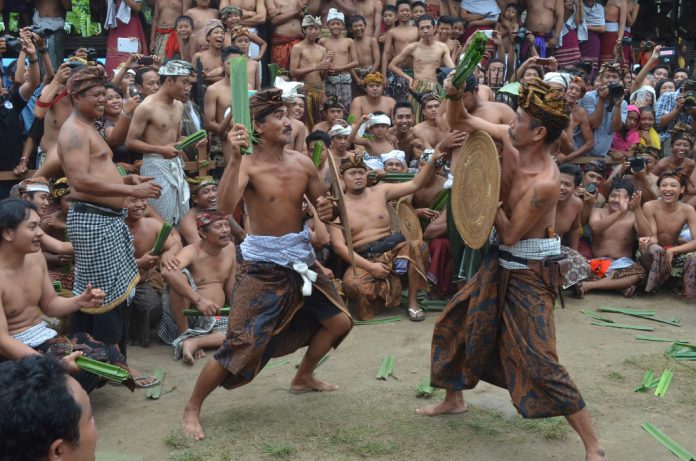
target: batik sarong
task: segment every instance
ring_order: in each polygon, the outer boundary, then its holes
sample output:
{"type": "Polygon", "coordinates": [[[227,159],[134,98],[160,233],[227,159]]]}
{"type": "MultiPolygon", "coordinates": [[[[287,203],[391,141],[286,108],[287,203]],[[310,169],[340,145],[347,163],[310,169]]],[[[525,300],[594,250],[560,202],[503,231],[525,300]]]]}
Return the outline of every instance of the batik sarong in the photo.
{"type": "Polygon", "coordinates": [[[321,120],[321,111],[325,96],[325,85],[309,83],[305,83],[303,89],[305,97],[306,109],[305,115],[307,123],[306,122],[307,129],[311,132],[315,124],[319,123],[321,120]]]}
{"type": "MultiPolygon", "coordinates": [[[[174,347],[174,356],[175,360],[179,360],[182,356],[183,350],[183,344],[185,340],[214,333],[218,333],[225,335],[227,331],[228,318],[223,316],[193,316],[188,318],[188,329],[184,332],[180,334],[173,314],[172,315],[169,293],[170,287],[163,291],[162,298],[163,312],[161,321],[158,326],[158,335],[162,341],[174,347]]],[[[189,285],[193,290],[197,292],[197,287],[193,276],[189,270],[185,268],[181,271],[186,277],[189,285]]]]}
{"type": "Polygon", "coordinates": [[[578,35],[577,30],[569,30],[563,37],[562,47],[556,48],[554,55],[556,57],[558,64],[558,68],[561,69],[567,66],[574,65],[579,62],[582,58],[579,47],[578,35]]]}
{"type": "Polygon", "coordinates": [[[481,380],[509,390],[513,404],[524,418],[540,418],[575,414],[586,406],[565,368],[560,364],[557,356],[554,319],[555,289],[544,284],[538,265],[526,270],[508,270],[499,265],[497,250],[494,246],[486,255],[481,268],[474,277],[449,303],[435,325],[432,344],[431,384],[436,387],[454,391],[474,388],[481,380]]]}
{"type": "MultiPolygon", "coordinates": [[[[15,339],[43,354],[49,354],[59,359],[73,352],[82,351],[85,357],[96,360],[120,366],[126,368],[126,360],[116,347],[104,344],[96,340],[86,333],[79,333],[68,336],[59,336],[42,321],[19,334],[13,335],[15,339]]],[[[106,380],[94,374],[83,371],[73,375],[87,393],[105,384],[106,380]]]]}
{"type": "Polygon", "coordinates": [[[172,59],[176,53],[180,51],[176,32],[176,28],[164,28],[156,27],[156,31],[154,47],[151,51],[153,55],[159,56],[163,61],[166,59],[172,59]]]}
{"type": "Polygon", "coordinates": [[[78,296],[84,292],[88,284],[103,290],[106,294],[103,304],[100,308],[90,309],[90,313],[101,313],[109,311],[125,301],[138,282],[139,275],[135,259],[131,233],[125,222],[126,209],[118,210],[84,201],[72,201],[67,218],[67,230],[74,249],[74,270],[73,295],[78,296]]]}
{"type": "Polygon", "coordinates": [[[659,247],[655,252],[655,257],[649,252],[642,253],[639,249],[637,253],[637,258],[648,272],[645,291],[650,293],[654,293],[671,277],[677,278],[683,280],[684,290],[683,295],[688,299],[696,299],[696,252],[684,253],[673,255],[671,267],[668,271],[665,267],[665,262],[666,252],[665,248],[659,247]]]}
{"type": "MultiPolygon", "coordinates": [[[[312,284],[312,295],[303,296],[303,278],[292,268],[268,262],[238,260],[238,265],[232,298],[227,337],[220,349],[213,356],[229,373],[222,385],[229,390],[251,382],[271,358],[284,356],[308,345],[319,327],[321,321],[342,313],[349,315],[331,281],[315,265],[312,269],[319,274],[312,284]]],[[[346,336],[336,339],[332,347],[337,347],[346,336]]]]}
{"type": "Polygon", "coordinates": [[[337,75],[330,75],[326,77],[326,83],[325,94],[328,96],[335,96],[345,109],[345,113],[349,113],[350,105],[352,101],[352,92],[351,88],[352,84],[352,76],[348,71],[337,75]]]}
{"type": "Polygon", "coordinates": [[[400,276],[415,271],[417,275],[418,282],[417,286],[409,286],[409,290],[428,290],[428,282],[426,272],[429,261],[428,245],[421,240],[403,241],[403,237],[399,234],[393,234],[387,238],[356,248],[355,252],[369,261],[385,264],[390,270],[390,275],[384,279],[377,279],[366,270],[359,267],[349,267],[346,271],[343,278],[343,290],[350,302],[351,309],[356,313],[356,318],[360,320],[368,320],[373,318],[384,309],[398,307],[401,302],[402,285],[400,276]]]}
{"type": "MultiPolygon", "coordinates": [[[[397,101],[406,101],[410,94],[410,88],[409,81],[388,70],[387,75],[387,80],[386,93],[397,101]]],[[[410,70],[404,70],[404,72],[408,74],[413,72],[410,70]]]]}
{"type": "Polygon", "coordinates": [[[563,289],[567,289],[579,282],[586,279],[592,275],[588,262],[581,254],[567,246],[562,246],[561,251],[568,262],[568,269],[564,276],[563,289]]]}
{"type": "Polygon", "coordinates": [[[616,49],[618,37],[618,23],[607,22],[605,25],[605,31],[601,36],[601,40],[599,62],[600,67],[604,62],[614,62],[616,58],[616,49]]]}
{"type": "Polygon", "coordinates": [[[273,33],[271,37],[271,49],[270,62],[279,65],[279,71],[287,74],[289,70],[291,49],[294,45],[302,41],[302,38],[293,37],[281,34],[273,33]]]}
{"type": "Polygon", "coordinates": [[[154,199],[148,199],[148,204],[153,207],[164,220],[172,224],[177,224],[189,210],[190,189],[185,179],[182,159],[179,157],[167,159],[157,154],[144,154],[140,175],[155,177],[154,182],[161,186],[160,198],[154,199]]]}

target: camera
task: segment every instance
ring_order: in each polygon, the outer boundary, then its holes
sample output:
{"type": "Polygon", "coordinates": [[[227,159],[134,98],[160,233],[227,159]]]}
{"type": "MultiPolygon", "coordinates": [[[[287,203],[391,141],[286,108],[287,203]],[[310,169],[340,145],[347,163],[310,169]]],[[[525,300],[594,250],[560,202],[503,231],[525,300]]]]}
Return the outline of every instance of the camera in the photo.
{"type": "Polygon", "coordinates": [[[648,52],[646,51],[651,51],[655,46],[654,42],[653,42],[649,40],[645,40],[647,41],[643,41],[640,43],[640,47],[641,51],[648,52]]]}
{"type": "Polygon", "coordinates": [[[607,86],[609,94],[609,98],[615,101],[619,99],[623,99],[624,95],[624,88],[622,84],[618,83],[609,83],[607,86]]]}
{"type": "Polygon", "coordinates": [[[626,46],[631,46],[632,44],[632,39],[629,37],[623,37],[621,41],[621,45],[625,47],[626,46]]]}
{"type": "Polygon", "coordinates": [[[590,194],[595,194],[597,191],[597,186],[595,183],[591,183],[586,186],[585,187],[585,191],[590,194]]]}
{"type": "Polygon", "coordinates": [[[526,38],[528,31],[525,27],[520,27],[517,32],[514,38],[514,41],[516,45],[523,43],[526,38]]]}
{"type": "Polygon", "coordinates": [[[28,30],[42,38],[46,38],[54,34],[55,32],[54,30],[46,28],[42,28],[38,26],[32,25],[34,26],[29,27],[28,30]]]}
{"type": "Polygon", "coordinates": [[[154,58],[151,56],[141,56],[138,60],[137,62],[139,65],[148,66],[152,65],[154,62],[154,58]]]}
{"type": "Polygon", "coordinates": [[[0,38],[5,41],[6,47],[7,49],[15,52],[16,53],[20,53],[22,49],[22,42],[19,38],[10,36],[9,34],[4,36],[0,38]]]}
{"type": "Polygon", "coordinates": [[[686,111],[690,111],[696,108],[696,92],[692,91],[687,91],[684,97],[684,110],[686,111]]]}
{"type": "Polygon", "coordinates": [[[645,162],[644,158],[638,155],[638,156],[633,157],[629,160],[631,172],[639,172],[644,170],[645,168],[645,162]]]}

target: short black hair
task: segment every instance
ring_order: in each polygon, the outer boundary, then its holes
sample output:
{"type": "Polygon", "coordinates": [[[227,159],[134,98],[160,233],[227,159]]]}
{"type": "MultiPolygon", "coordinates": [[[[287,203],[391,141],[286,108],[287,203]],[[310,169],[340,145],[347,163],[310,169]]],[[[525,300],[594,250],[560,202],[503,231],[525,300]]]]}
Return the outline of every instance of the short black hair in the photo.
{"type": "Polygon", "coordinates": [[[243,53],[238,47],[234,46],[228,46],[221,49],[221,59],[223,63],[226,61],[230,54],[236,54],[243,55],[243,53]]]}
{"type": "Polygon", "coordinates": [[[687,74],[687,78],[689,74],[687,69],[680,67],[675,69],[674,70],[671,75],[672,77],[678,72],[683,72],[687,74]]]}
{"type": "Polygon", "coordinates": [[[364,16],[356,14],[349,17],[346,22],[346,26],[349,28],[355,23],[361,21],[366,24],[366,20],[364,16]]]}
{"type": "Polygon", "coordinates": [[[400,100],[395,103],[395,104],[392,115],[393,117],[395,116],[398,109],[405,108],[409,109],[413,114],[414,110],[412,103],[406,100],[400,100]]]}
{"type": "Polygon", "coordinates": [[[177,17],[175,21],[175,25],[182,21],[184,21],[189,22],[192,27],[194,26],[194,22],[192,18],[190,16],[184,15],[180,15],[182,16],[177,17]]]}
{"type": "Polygon", "coordinates": [[[574,177],[574,182],[576,188],[581,184],[583,178],[583,174],[581,169],[577,165],[571,164],[563,164],[559,166],[559,170],[561,174],[565,174],[574,177]]]}
{"type": "MultiPolygon", "coordinates": [[[[7,229],[14,230],[24,221],[28,218],[31,210],[37,211],[33,203],[21,199],[9,198],[0,201],[0,233],[7,229]]],[[[0,449],[0,455],[3,453],[0,449]]]]}
{"type": "Polygon", "coordinates": [[[417,6],[420,6],[424,8],[426,7],[426,5],[425,1],[421,0],[417,0],[412,2],[411,3],[411,7],[412,9],[417,6]]]}
{"type": "Polygon", "coordinates": [[[135,74],[134,81],[137,85],[141,85],[142,87],[143,81],[143,75],[149,72],[153,72],[157,73],[153,67],[147,66],[145,66],[138,69],[135,74]]]}
{"type": "Polygon", "coordinates": [[[316,130],[309,134],[305,139],[305,143],[307,146],[312,142],[321,141],[327,149],[331,144],[331,138],[327,132],[319,130],[316,130]]]}
{"type": "Polygon", "coordinates": [[[673,178],[677,179],[682,187],[686,187],[687,183],[687,177],[681,169],[666,171],[660,174],[657,181],[657,185],[659,188],[663,180],[664,179],[669,178],[673,178]]]}
{"type": "Polygon", "coordinates": [[[443,15],[438,18],[438,25],[441,24],[446,24],[453,25],[455,21],[455,17],[448,15],[443,15]]]}
{"type": "Polygon", "coordinates": [[[510,8],[514,8],[518,13],[519,11],[519,6],[515,3],[510,3],[506,4],[503,10],[504,11],[510,8]]]}
{"type": "Polygon", "coordinates": [[[0,460],[11,460],[38,461],[45,459],[53,442],[60,439],[71,445],[79,443],[79,422],[82,415],[82,409],[73,396],[67,384],[67,374],[54,357],[47,355],[31,355],[18,360],[0,363],[0,406],[3,410],[0,414],[0,460]]]}
{"type": "Polygon", "coordinates": [[[612,181],[608,194],[611,194],[612,191],[616,189],[622,189],[626,190],[629,198],[634,194],[635,188],[633,184],[629,181],[625,179],[616,177],[612,181]]]}
{"type": "Polygon", "coordinates": [[[411,9],[411,4],[410,0],[397,0],[395,7],[395,10],[398,11],[398,9],[400,6],[405,4],[405,5],[409,6],[409,9],[411,9]]]}
{"type": "Polygon", "coordinates": [[[416,27],[418,27],[421,21],[429,21],[432,27],[433,25],[433,28],[436,24],[436,22],[434,18],[426,13],[416,18],[416,27]]]}
{"type": "Polygon", "coordinates": [[[388,11],[390,11],[394,13],[396,13],[396,7],[393,5],[385,5],[383,9],[382,15],[383,14],[388,11]]]}
{"type": "Polygon", "coordinates": [[[122,99],[124,97],[123,93],[120,88],[119,88],[111,82],[109,82],[104,85],[106,90],[108,90],[110,89],[117,93],[122,99]]]}
{"type": "Polygon", "coordinates": [[[551,126],[548,124],[544,124],[535,117],[530,116],[530,127],[534,129],[540,127],[544,127],[546,130],[546,134],[544,140],[545,144],[550,144],[557,140],[561,135],[566,128],[569,122],[562,127],[558,126],[551,126]]]}
{"type": "Polygon", "coordinates": [[[670,71],[669,66],[664,64],[659,64],[653,68],[651,72],[654,75],[655,70],[659,69],[663,69],[667,71],[669,76],[670,71]]]}

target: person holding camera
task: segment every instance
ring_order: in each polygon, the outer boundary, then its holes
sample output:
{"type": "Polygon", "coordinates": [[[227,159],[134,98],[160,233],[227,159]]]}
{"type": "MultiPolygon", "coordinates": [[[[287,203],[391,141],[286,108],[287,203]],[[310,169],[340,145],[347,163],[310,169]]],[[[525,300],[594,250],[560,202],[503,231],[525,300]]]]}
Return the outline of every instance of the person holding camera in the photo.
{"type": "Polygon", "coordinates": [[[599,90],[588,91],[579,103],[589,114],[590,127],[594,130],[595,146],[586,155],[597,157],[605,157],[609,151],[613,138],[613,133],[620,130],[625,123],[628,113],[628,105],[624,99],[624,89],[621,83],[621,69],[619,63],[604,63],[601,68],[599,77],[600,85],[599,90]]]}
{"type": "MultiPolygon", "coordinates": [[[[40,82],[40,74],[36,49],[31,39],[32,35],[28,28],[20,30],[20,50],[27,56],[29,63],[28,78],[22,85],[5,88],[1,78],[0,81],[0,137],[3,143],[3,153],[0,157],[0,171],[12,170],[22,162],[26,162],[28,158],[22,157],[23,139],[23,132],[20,114],[40,82]]],[[[0,199],[8,197],[12,187],[18,180],[0,181],[0,199]]],[[[7,38],[0,38],[0,59],[7,49],[7,38]]]]}
{"type": "Polygon", "coordinates": [[[664,142],[669,135],[669,131],[673,129],[677,123],[683,123],[691,125],[693,129],[696,122],[696,86],[696,80],[690,79],[685,79],[680,89],[674,92],[667,92],[660,96],[655,107],[656,117],[656,125],[661,132],[661,140],[664,142]]]}
{"type": "Polygon", "coordinates": [[[626,153],[632,156],[620,164],[617,164],[605,182],[606,185],[611,185],[615,178],[625,179],[633,185],[635,190],[641,192],[643,202],[658,199],[657,178],[653,171],[657,163],[658,155],[660,151],[654,147],[642,144],[635,145],[626,153]]]}

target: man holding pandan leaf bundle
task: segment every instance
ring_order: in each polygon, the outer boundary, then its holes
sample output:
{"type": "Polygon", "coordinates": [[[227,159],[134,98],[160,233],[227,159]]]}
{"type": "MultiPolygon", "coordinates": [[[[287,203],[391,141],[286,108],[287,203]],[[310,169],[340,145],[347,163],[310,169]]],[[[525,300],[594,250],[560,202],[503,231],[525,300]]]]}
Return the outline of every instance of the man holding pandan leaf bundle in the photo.
{"type": "Polygon", "coordinates": [[[480,379],[507,389],[518,412],[525,418],[543,418],[564,416],[581,437],[585,447],[587,461],[607,460],[593,429],[590,415],[580,394],[566,370],[558,361],[554,325],[554,308],[556,296],[562,284],[561,269],[562,264],[560,239],[553,230],[560,187],[560,174],[551,154],[557,141],[570,122],[570,111],[561,93],[539,79],[523,84],[515,119],[508,125],[490,123],[467,112],[459,90],[448,77],[444,86],[449,98],[447,112],[451,128],[472,131],[483,130],[503,144],[501,155],[500,203],[495,215],[495,243],[487,254],[479,271],[452,299],[436,323],[432,343],[431,382],[433,386],[446,389],[445,401],[416,410],[419,414],[431,416],[466,412],[462,390],[475,388],[480,379]]]}
{"type": "MultiPolygon", "coordinates": [[[[319,380],[312,374],[319,360],[333,347],[337,347],[352,328],[352,321],[332,282],[323,274],[315,272],[315,255],[311,246],[309,229],[303,222],[303,199],[305,194],[323,220],[330,219],[330,202],[321,196],[327,193],[329,187],[320,180],[311,159],[303,154],[285,149],[292,133],[287,107],[282,98],[282,90],[274,88],[260,91],[250,98],[249,104],[255,139],[253,145],[244,125],[236,124],[229,130],[224,147],[231,155],[219,186],[218,207],[222,212],[232,212],[243,197],[249,216],[249,234],[240,246],[241,258],[230,302],[231,307],[227,339],[202,371],[183,414],[182,425],[186,435],[197,440],[205,438],[200,421],[200,409],[206,397],[220,385],[230,389],[249,383],[271,358],[286,355],[302,347],[309,346],[290,387],[292,392],[333,391],[336,386],[319,380]],[[242,156],[242,149],[253,147],[252,155],[242,156]]],[[[211,313],[206,306],[203,313],[211,313]]]]}
{"type": "Polygon", "coordinates": [[[95,375],[79,370],[75,363],[75,358],[84,354],[90,358],[125,366],[125,359],[116,346],[103,344],[85,333],[79,333],[61,337],[42,320],[41,314],[57,317],[67,316],[84,308],[101,307],[106,293],[88,284],[84,292],[78,296],[64,298],[57,295],[48,276],[46,262],[40,250],[40,243],[43,232],[39,224],[40,218],[33,204],[17,199],[9,199],[0,201],[0,361],[15,360],[34,354],[51,354],[62,360],[84,389],[89,392],[103,385],[105,381],[95,375]]]}

